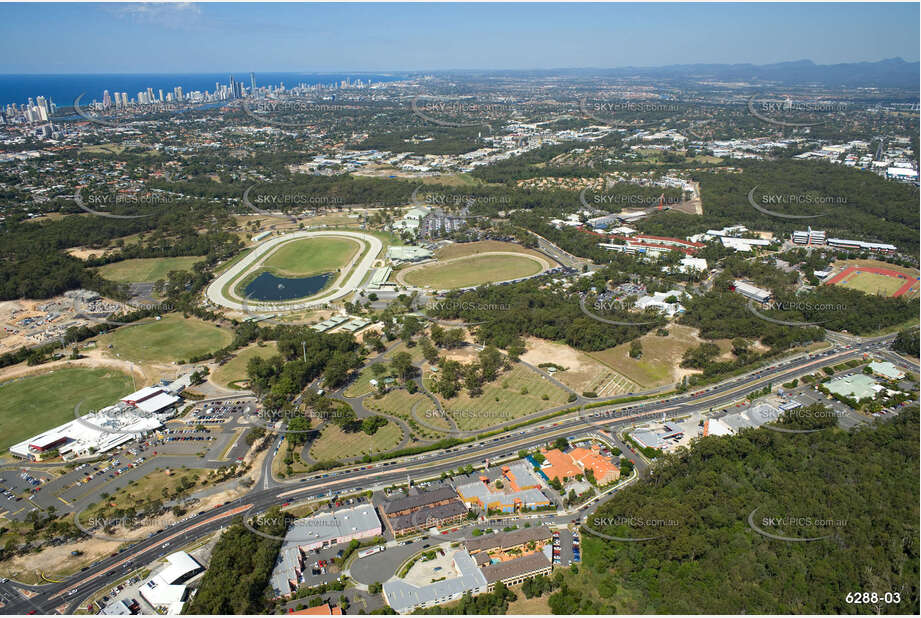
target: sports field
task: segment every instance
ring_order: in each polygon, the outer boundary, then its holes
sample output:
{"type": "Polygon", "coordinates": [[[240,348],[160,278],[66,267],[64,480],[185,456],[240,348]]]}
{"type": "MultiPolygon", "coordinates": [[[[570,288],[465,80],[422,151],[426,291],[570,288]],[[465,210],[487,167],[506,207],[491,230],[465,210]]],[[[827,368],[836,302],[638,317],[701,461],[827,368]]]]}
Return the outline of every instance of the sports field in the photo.
{"type": "Polygon", "coordinates": [[[431,287],[437,289],[447,289],[474,286],[494,282],[498,282],[530,276],[541,272],[543,265],[536,259],[523,254],[487,254],[453,259],[448,261],[429,264],[407,270],[402,277],[407,284],[419,287],[431,287]]]}
{"type": "Polygon", "coordinates": [[[123,326],[111,333],[100,338],[99,345],[109,353],[123,359],[138,362],[172,362],[186,360],[190,357],[212,352],[229,344],[233,337],[230,331],[194,318],[185,318],[177,314],[168,314],[159,320],[143,322],[136,325],[123,326]]]}
{"type": "Polygon", "coordinates": [[[360,248],[359,244],[354,241],[343,238],[325,238],[319,237],[295,240],[282,245],[268,256],[263,266],[279,275],[292,276],[307,276],[324,273],[333,272],[345,266],[360,248]]]}
{"type": "Polygon", "coordinates": [[[154,282],[161,279],[165,280],[169,271],[191,271],[192,265],[203,260],[202,256],[184,256],[182,257],[152,258],[132,259],[107,264],[99,268],[98,272],[108,280],[120,283],[154,282]]]}
{"type": "Polygon", "coordinates": [[[276,342],[269,342],[268,344],[261,346],[254,344],[237,352],[233,359],[232,359],[216,369],[211,376],[211,380],[218,385],[226,387],[230,387],[231,383],[236,381],[248,379],[246,370],[249,360],[256,357],[260,357],[266,359],[277,354],[277,346],[276,342]]]}
{"type": "Polygon", "coordinates": [[[81,412],[97,410],[114,403],[121,397],[135,390],[132,378],[126,374],[111,369],[75,368],[58,369],[54,371],[9,382],[0,387],[0,451],[6,452],[9,447],[38,433],[74,419],[74,406],[79,403],[81,412]]]}
{"type": "Polygon", "coordinates": [[[905,274],[904,269],[898,270],[887,268],[871,266],[854,265],[849,266],[829,280],[826,284],[843,286],[861,291],[867,294],[874,294],[884,296],[916,296],[919,290],[918,274],[905,274]]]}

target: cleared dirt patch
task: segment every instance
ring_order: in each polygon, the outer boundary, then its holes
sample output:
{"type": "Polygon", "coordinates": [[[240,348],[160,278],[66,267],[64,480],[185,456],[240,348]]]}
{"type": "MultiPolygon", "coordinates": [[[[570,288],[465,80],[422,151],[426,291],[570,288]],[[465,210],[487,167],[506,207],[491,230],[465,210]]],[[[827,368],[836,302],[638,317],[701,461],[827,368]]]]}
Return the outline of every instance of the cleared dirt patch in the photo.
{"type": "Polygon", "coordinates": [[[610,367],[586,354],[566,345],[531,337],[526,339],[527,352],[520,358],[535,366],[545,363],[552,363],[565,368],[565,372],[558,370],[551,374],[558,380],[579,393],[589,391],[595,392],[600,396],[619,394],[615,387],[617,374],[610,367]]]}

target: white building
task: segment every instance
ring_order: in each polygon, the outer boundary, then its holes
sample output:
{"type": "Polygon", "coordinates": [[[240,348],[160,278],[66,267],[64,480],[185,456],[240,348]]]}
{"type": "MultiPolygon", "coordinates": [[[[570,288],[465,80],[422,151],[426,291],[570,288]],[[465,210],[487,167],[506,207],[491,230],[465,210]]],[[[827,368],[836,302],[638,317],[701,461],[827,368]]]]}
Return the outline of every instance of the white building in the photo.
{"type": "Polygon", "coordinates": [[[204,571],[204,567],[185,551],[179,551],[166,557],[168,565],[139,586],[138,591],[145,600],[156,609],[165,610],[166,614],[173,615],[180,614],[184,603],[187,599],[187,582],[204,571]]]}
{"type": "Polygon", "coordinates": [[[135,408],[120,403],[91,414],[87,414],[55,428],[32,437],[11,447],[10,452],[15,456],[30,460],[40,460],[44,452],[56,451],[64,458],[80,457],[106,452],[133,439],[139,438],[162,426],[162,419],[154,415],[148,415],[135,408]]]}
{"type": "Polygon", "coordinates": [[[677,302],[670,303],[665,300],[671,297],[680,299],[684,293],[679,290],[673,290],[665,292],[658,292],[639,298],[635,304],[636,309],[644,310],[651,307],[658,309],[670,318],[679,313],[683,313],[685,309],[681,304],[677,302]]]}
{"type": "Polygon", "coordinates": [[[771,298],[771,292],[757,287],[739,280],[734,280],[734,290],[744,296],[760,303],[764,303],[771,298]]]}

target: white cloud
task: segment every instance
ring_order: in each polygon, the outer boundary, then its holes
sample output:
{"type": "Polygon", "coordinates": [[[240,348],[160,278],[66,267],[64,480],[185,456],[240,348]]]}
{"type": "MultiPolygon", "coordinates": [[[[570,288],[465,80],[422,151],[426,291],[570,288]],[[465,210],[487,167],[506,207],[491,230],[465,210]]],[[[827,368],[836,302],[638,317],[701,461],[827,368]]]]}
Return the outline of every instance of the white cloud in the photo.
{"type": "Polygon", "coordinates": [[[136,23],[140,23],[158,25],[169,28],[178,28],[187,27],[194,24],[203,13],[199,4],[183,2],[184,3],[131,3],[107,4],[103,7],[118,17],[131,20],[136,23]]]}

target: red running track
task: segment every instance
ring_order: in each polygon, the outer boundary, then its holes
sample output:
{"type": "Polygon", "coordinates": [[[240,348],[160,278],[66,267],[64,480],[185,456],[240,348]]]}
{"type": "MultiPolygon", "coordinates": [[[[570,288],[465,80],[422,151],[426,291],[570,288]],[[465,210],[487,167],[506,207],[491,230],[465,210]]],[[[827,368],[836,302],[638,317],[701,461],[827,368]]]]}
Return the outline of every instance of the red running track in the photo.
{"type": "Polygon", "coordinates": [[[907,282],[893,294],[893,297],[897,297],[906,293],[914,287],[919,281],[918,277],[914,277],[908,276],[893,270],[875,267],[865,267],[851,266],[832,278],[826,284],[833,285],[854,274],[859,272],[863,272],[893,277],[907,280],[907,282]]]}

